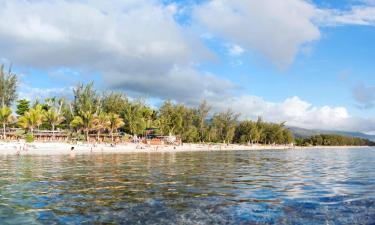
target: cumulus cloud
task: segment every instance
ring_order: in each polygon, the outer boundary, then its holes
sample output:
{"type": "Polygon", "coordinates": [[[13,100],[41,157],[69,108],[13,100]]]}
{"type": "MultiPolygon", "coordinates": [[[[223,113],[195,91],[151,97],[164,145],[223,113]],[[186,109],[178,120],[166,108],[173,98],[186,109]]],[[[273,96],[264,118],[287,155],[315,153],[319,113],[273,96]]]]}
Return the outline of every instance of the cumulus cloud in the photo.
{"type": "Polygon", "coordinates": [[[5,57],[19,65],[42,69],[51,69],[63,67],[78,69],[87,73],[101,74],[104,80],[109,87],[126,88],[131,91],[140,93],[147,92],[161,98],[168,98],[174,95],[180,100],[192,101],[181,97],[201,98],[208,97],[212,93],[218,94],[232,86],[229,81],[199,72],[193,68],[194,63],[210,58],[211,54],[196,36],[192,34],[189,29],[178,24],[174,19],[176,9],[175,5],[164,5],[156,1],[137,0],[115,1],[108,3],[104,1],[59,1],[55,0],[39,1],[13,0],[15,1],[1,1],[0,6],[0,41],[1,57],[5,57]],[[186,94],[189,87],[194,94],[186,94]],[[173,94],[178,90],[182,90],[180,94],[173,94]]]}
{"type": "Polygon", "coordinates": [[[316,9],[314,5],[305,1],[299,0],[285,0],[281,1],[267,0],[260,1],[256,0],[214,0],[195,7],[194,12],[194,16],[199,23],[214,34],[224,37],[234,43],[236,43],[247,49],[255,50],[268,58],[278,65],[283,67],[291,64],[302,46],[319,39],[320,35],[319,28],[312,22],[316,14],[316,9]]]}
{"type": "MultiPolygon", "coordinates": [[[[346,12],[318,9],[312,2],[302,0],[264,1],[248,0],[223,0],[205,1],[188,9],[192,11],[191,19],[186,25],[176,22],[176,16],[189,15],[175,4],[166,5],[157,0],[115,0],[111,1],[95,0],[90,1],[70,0],[0,0],[0,60],[14,62],[16,65],[50,71],[66,68],[70,71],[80,71],[79,75],[69,72],[70,76],[81,76],[82,73],[100,75],[104,85],[163,99],[172,99],[194,105],[202,99],[207,99],[218,109],[231,108],[242,113],[243,118],[254,118],[260,115],[268,120],[276,122],[288,121],[288,124],[308,128],[357,129],[360,124],[364,130],[372,131],[370,126],[375,127],[373,121],[353,118],[344,107],[316,107],[296,97],[289,98],[279,103],[268,102],[258,97],[234,94],[238,86],[223,78],[197,69],[197,64],[213,58],[212,53],[206,48],[201,39],[203,35],[198,28],[203,27],[205,37],[212,35],[227,43],[234,43],[227,46],[231,55],[238,56],[248,51],[258,52],[276,64],[282,67],[290,65],[302,48],[320,38],[319,24],[373,24],[373,11],[369,8],[353,8],[351,12],[346,12]]],[[[21,97],[31,98],[63,94],[69,89],[50,88],[46,89],[22,87],[21,97]]],[[[62,77],[57,72],[54,77],[62,77]]]]}
{"type": "Polygon", "coordinates": [[[214,102],[233,95],[233,90],[237,87],[233,83],[219,78],[211,74],[202,74],[188,67],[186,68],[181,68],[176,66],[163,75],[150,72],[149,76],[140,76],[135,70],[133,74],[131,74],[124,76],[119,76],[119,74],[113,73],[109,76],[105,78],[110,85],[116,88],[126,88],[128,91],[133,89],[150,96],[162,96],[166,99],[172,99],[192,105],[198,104],[201,100],[206,99],[214,102]],[[167,90],[165,87],[166,83],[170,85],[167,90]]]}
{"type": "Polygon", "coordinates": [[[301,127],[311,129],[317,129],[340,130],[354,131],[371,132],[375,131],[375,120],[354,117],[350,115],[345,107],[338,107],[324,106],[320,107],[314,106],[310,103],[300,99],[299,97],[294,97],[288,98],[281,102],[270,102],[256,96],[244,95],[234,98],[230,98],[224,101],[215,103],[214,106],[215,110],[224,110],[228,108],[241,113],[241,119],[255,119],[259,116],[268,121],[277,122],[277,123],[286,122],[287,125],[301,127]]]}

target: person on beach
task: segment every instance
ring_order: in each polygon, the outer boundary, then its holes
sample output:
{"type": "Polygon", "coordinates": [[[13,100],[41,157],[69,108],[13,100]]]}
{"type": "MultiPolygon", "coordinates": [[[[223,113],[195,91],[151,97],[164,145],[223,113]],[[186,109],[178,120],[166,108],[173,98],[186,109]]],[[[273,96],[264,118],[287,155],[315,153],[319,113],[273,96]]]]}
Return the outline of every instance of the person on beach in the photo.
{"type": "Polygon", "coordinates": [[[70,158],[75,158],[75,150],[74,152],[75,147],[73,145],[71,148],[70,154],[70,158]]]}

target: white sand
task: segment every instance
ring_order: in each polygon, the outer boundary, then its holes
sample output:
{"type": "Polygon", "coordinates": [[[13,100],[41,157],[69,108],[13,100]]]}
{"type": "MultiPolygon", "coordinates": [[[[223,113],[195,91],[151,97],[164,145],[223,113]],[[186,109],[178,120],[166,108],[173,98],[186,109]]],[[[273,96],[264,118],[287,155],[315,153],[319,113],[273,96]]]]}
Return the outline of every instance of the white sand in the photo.
{"type": "MultiPolygon", "coordinates": [[[[303,149],[307,147],[295,147],[287,145],[253,145],[251,146],[234,144],[230,145],[217,144],[213,145],[205,144],[185,144],[182,146],[153,146],[141,144],[128,143],[112,146],[109,144],[74,144],[53,142],[51,143],[46,143],[36,142],[27,144],[22,141],[18,142],[0,142],[0,155],[61,155],[82,154],[105,153],[141,153],[164,152],[183,152],[206,151],[217,151],[240,150],[269,150],[273,149],[277,150],[292,149],[303,149]],[[75,147],[72,152],[71,147],[75,147]]],[[[338,147],[326,146],[320,147],[308,147],[311,148],[352,148],[349,146],[344,146],[338,147]]]]}
{"type": "Polygon", "coordinates": [[[203,144],[184,144],[181,146],[172,146],[168,145],[162,146],[153,146],[141,144],[128,143],[124,144],[119,144],[115,146],[111,146],[110,144],[74,144],[53,142],[49,143],[36,142],[32,143],[26,143],[22,141],[20,142],[0,142],[0,155],[17,155],[15,154],[24,155],[52,155],[75,154],[109,153],[139,153],[162,152],[172,152],[215,151],[238,150],[251,150],[274,149],[289,149],[293,147],[289,146],[281,145],[276,146],[266,145],[254,145],[250,146],[240,145],[229,145],[217,144],[213,145],[203,144]],[[71,147],[75,147],[73,151],[71,151],[71,147]]]}

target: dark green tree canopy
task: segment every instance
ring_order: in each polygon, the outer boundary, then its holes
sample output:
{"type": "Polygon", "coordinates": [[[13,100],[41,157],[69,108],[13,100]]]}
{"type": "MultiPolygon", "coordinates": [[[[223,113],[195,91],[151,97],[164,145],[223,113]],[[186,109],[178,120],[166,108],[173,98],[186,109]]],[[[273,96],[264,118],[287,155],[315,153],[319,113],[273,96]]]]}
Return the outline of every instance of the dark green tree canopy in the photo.
{"type": "Polygon", "coordinates": [[[25,113],[26,112],[30,109],[30,101],[29,101],[26,99],[21,99],[17,101],[17,105],[16,108],[17,106],[16,112],[19,116],[23,116],[25,113]]]}

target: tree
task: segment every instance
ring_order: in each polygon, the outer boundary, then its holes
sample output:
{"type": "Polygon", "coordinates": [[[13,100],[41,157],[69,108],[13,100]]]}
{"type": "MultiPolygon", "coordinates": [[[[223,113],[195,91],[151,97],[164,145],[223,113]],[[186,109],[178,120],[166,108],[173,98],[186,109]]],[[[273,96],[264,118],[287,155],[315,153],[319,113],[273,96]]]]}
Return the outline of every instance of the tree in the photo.
{"type": "Polygon", "coordinates": [[[236,125],[239,114],[237,114],[228,109],[227,111],[215,114],[212,119],[212,124],[215,128],[217,130],[220,141],[221,141],[225,143],[231,143],[233,139],[235,132],[236,125]]]}
{"type": "Polygon", "coordinates": [[[17,84],[18,82],[17,75],[13,73],[12,74],[11,67],[7,73],[4,72],[4,65],[1,65],[0,70],[0,93],[1,105],[2,107],[6,106],[10,107],[13,102],[17,99],[17,84]]]}
{"type": "Polygon", "coordinates": [[[47,123],[48,122],[51,126],[52,127],[53,139],[55,139],[55,127],[63,122],[65,118],[61,115],[60,111],[56,111],[56,109],[52,108],[48,109],[50,110],[44,112],[44,116],[47,123]]]}
{"type": "Polygon", "coordinates": [[[114,131],[116,131],[125,124],[118,114],[110,113],[109,112],[108,117],[110,124],[108,128],[111,136],[112,142],[114,141],[114,134],[113,136],[114,131]]]}
{"type": "Polygon", "coordinates": [[[6,126],[14,122],[15,120],[15,119],[12,114],[12,110],[9,107],[5,106],[0,109],[0,121],[3,127],[3,139],[6,139],[6,126]]]}
{"type": "Polygon", "coordinates": [[[161,132],[165,135],[173,134],[175,133],[179,133],[179,131],[181,131],[183,123],[183,116],[181,112],[183,110],[182,106],[177,106],[173,104],[173,103],[169,101],[165,101],[163,105],[160,107],[159,112],[159,116],[158,121],[159,119],[159,125],[161,132]]]}
{"type": "Polygon", "coordinates": [[[102,108],[101,101],[100,97],[94,87],[92,82],[86,85],[82,84],[77,85],[73,90],[74,98],[73,102],[70,106],[70,112],[73,117],[70,123],[70,126],[79,130],[83,130],[87,141],[89,141],[89,131],[95,129],[96,117],[99,113],[102,108]]]}
{"type": "Polygon", "coordinates": [[[249,143],[253,144],[254,142],[258,142],[260,137],[260,133],[255,122],[246,120],[248,121],[244,121],[240,122],[236,128],[235,134],[235,138],[237,142],[242,143],[249,143]]]}
{"type": "Polygon", "coordinates": [[[81,84],[77,85],[73,90],[74,98],[71,108],[72,112],[72,114],[77,115],[79,116],[81,112],[85,112],[98,113],[101,108],[101,101],[99,96],[97,92],[94,88],[93,83],[90,83],[86,85],[81,84]]]}
{"type": "Polygon", "coordinates": [[[132,102],[126,106],[122,113],[122,117],[124,118],[125,125],[125,129],[132,134],[139,134],[143,132],[146,127],[146,120],[144,116],[144,111],[145,105],[141,100],[137,100],[137,101],[132,102]]]}
{"type": "Polygon", "coordinates": [[[182,105],[177,106],[178,114],[182,115],[182,126],[180,130],[178,130],[180,136],[183,141],[188,142],[195,142],[200,141],[199,131],[196,125],[197,117],[195,109],[188,108],[182,105]]]}
{"type": "Polygon", "coordinates": [[[79,116],[75,116],[71,123],[70,122],[71,127],[76,128],[79,130],[83,129],[86,139],[86,141],[89,142],[89,134],[90,130],[95,129],[96,117],[97,116],[90,111],[84,111],[86,112],[82,112],[78,113],[80,114],[79,116]]]}
{"type": "Polygon", "coordinates": [[[25,113],[25,112],[29,111],[30,107],[30,101],[29,101],[25,99],[21,99],[17,101],[17,108],[16,112],[19,116],[23,116],[25,113]]]}
{"type": "Polygon", "coordinates": [[[196,110],[196,126],[199,131],[199,138],[201,142],[204,140],[207,125],[206,121],[211,108],[206,101],[203,101],[198,107],[196,110]]]}
{"type": "Polygon", "coordinates": [[[114,113],[119,115],[122,111],[129,103],[128,99],[127,98],[124,94],[117,92],[112,92],[110,93],[106,93],[103,95],[102,102],[102,108],[104,112],[109,113],[114,113]]]}
{"type": "Polygon", "coordinates": [[[294,139],[294,137],[291,131],[286,129],[285,128],[283,132],[284,140],[284,144],[289,144],[293,143],[294,139]]]}
{"type": "Polygon", "coordinates": [[[156,118],[156,112],[151,108],[145,105],[142,108],[142,114],[145,124],[145,128],[148,128],[152,127],[153,123],[156,118]]]}
{"type": "Polygon", "coordinates": [[[43,110],[41,105],[37,105],[37,106],[33,108],[26,112],[25,113],[24,115],[20,117],[18,123],[21,127],[25,129],[29,129],[32,134],[33,134],[35,128],[39,128],[39,126],[43,123],[44,117],[44,115],[43,110]]]}
{"type": "Polygon", "coordinates": [[[95,128],[97,131],[97,138],[99,142],[100,140],[100,135],[102,130],[108,129],[111,124],[111,123],[107,114],[102,112],[96,117],[94,122],[95,124],[95,128]]]}

